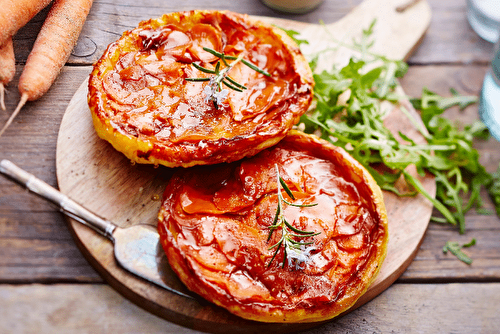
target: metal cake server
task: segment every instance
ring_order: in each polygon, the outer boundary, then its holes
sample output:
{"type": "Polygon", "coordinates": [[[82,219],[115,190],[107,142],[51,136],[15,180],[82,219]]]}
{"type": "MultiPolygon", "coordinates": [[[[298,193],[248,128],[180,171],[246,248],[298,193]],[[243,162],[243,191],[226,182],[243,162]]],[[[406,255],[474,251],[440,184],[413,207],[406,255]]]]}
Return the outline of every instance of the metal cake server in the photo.
{"type": "Polygon", "coordinates": [[[126,228],[122,228],[105,219],[98,216],[72,200],[68,197],[38,178],[20,168],[8,160],[1,160],[0,165],[0,172],[28,189],[35,194],[57,205],[64,214],[89,227],[110,240],[114,245],[114,254],[117,261],[124,269],[171,292],[187,298],[194,298],[188,290],[177,279],[175,275],[171,270],[159,240],[159,235],[155,227],[148,225],[136,225],[126,228]]]}

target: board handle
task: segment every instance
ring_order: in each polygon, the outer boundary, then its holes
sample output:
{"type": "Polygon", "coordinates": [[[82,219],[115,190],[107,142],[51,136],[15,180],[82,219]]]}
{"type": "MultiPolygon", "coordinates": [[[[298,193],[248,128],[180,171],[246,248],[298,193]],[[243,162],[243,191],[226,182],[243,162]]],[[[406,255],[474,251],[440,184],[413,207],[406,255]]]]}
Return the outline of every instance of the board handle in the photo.
{"type": "Polygon", "coordinates": [[[116,227],[113,223],[98,216],[74,201],[65,195],[38,178],[17,166],[9,160],[4,159],[0,161],[0,172],[40,197],[57,205],[64,214],[91,228],[100,234],[114,241],[112,234],[116,227]]]}

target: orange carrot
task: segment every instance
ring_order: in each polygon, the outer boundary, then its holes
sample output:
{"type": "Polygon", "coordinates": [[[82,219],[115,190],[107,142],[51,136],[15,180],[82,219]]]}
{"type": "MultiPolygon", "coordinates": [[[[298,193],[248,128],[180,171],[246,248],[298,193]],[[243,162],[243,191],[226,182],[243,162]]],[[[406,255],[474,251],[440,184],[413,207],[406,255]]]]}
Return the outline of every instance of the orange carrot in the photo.
{"type": "Polygon", "coordinates": [[[5,111],[4,96],[4,86],[8,84],[13,78],[15,74],[15,59],[12,40],[10,37],[0,48],[0,107],[5,111]]]}
{"type": "Polygon", "coordinates": [[[4,0],[1,2],[0,15],[0,45],[3,45],[5,41],[12,36],[22,27],[28,22],[40,11],[49,4],[52,0],[4,0]]]}
{"type": "Polygon", "coordinates": [[[77,41],[79,35],[92,5],[92,0],[55,0],[53,5],[45,21],[37,38],[20,77],[18,89],[21,95],[20,102],[11,116],[0,132],[0,136],[11,123],[27,101],[33,101],[39,98],[48,91],[50,87],[67,61],[77,41]]]}

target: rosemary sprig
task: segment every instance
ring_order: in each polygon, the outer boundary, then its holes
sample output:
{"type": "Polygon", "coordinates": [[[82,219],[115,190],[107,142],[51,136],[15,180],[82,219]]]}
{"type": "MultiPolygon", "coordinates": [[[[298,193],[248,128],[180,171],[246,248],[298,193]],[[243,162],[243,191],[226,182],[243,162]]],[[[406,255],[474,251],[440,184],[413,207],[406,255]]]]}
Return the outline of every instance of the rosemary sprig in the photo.
{"type": "Polygon", "coordinates": [[[306,204],[297,204],[287,201],[283,196],[281,189],[282,187],[291,200],[295,200],[296,199],[284,180],[280,177],[278,165],[275,165],[277,176],[277,188],[278,204],[274,220],[271,226],[269,226],[269,233],[267,241],[269,242],[275,230],[281,230],[281,239],[267,249],[276,249],[267,267],[269,267],[278,253],[281,247],[283,247],[283,257],[282,268],[284,268],[288,258],[289,266],[291,266],[293,258],[295,260],[296,268],[299,269],[301,264],[308,260],[309,254],[313,249],[312,247],[306,247],[314,243],[314,241],[295,240],[304,238],[313,237],[321,233],[320,232],[306,231],[296,228],[285,219],[283,204],[296,207],[309,207],[316,206],[318,203],[306,204]]]}
{"type": "Polygon", "coordinates": [[[218,52],[210,48],[204,47],[203,50],[210,53],[219,58],[213,70],[202,66],[195,62],[191,64],[200,71],[212,75],[211,77],[195,78],[185,78],[186,81],[198,82],[209,81],[210,83],[205,87],[204,92],[206,96],[205,100],[207,103],[211,100],[216,110],[221,105],[227,96],[228,90],[222,87],[223,85],[235,91],[242,92],[247,89],[247,87],[239,83],[228,75],[229,71],[240,61],[250,68],[266,76],[271,76],[268,72],[260,68],[243,58],[243,53],[237,57],[218,52]],[[221,70],[221,62],[225,67],[221,70]],[[229,60],[233,61],[230,63],[227,61],[229,60]]]}

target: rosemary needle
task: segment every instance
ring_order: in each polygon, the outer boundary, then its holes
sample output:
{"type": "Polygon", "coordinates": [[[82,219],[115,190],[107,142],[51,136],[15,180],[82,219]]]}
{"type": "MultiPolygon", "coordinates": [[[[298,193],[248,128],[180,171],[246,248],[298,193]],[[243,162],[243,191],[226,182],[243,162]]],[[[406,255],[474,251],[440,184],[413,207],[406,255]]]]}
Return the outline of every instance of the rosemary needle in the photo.
{"type": "Polygon", "coordinates": [[[283,257],[282,268],[284,268],[287,260],[291,266],[293,258],[295,261],[296,269],[300,268],[300,265],[309,259],[309,254],[313,248],[308,246],[314,244],[314,241],[310,241],[296,240],[303,238],[313,237],[321,233],[320,232],[306,231],[296,228],[285,219],[283,204],[295,207],[309,207],[316,206],[318,203],[308,204],[297,204],[287,201],[283,196],[281,189],[284,190],[291,200],[295,200],[295,197],[279,173],[279,169],[277,163],[275,166],[277,177],[277,191],[278,203],[273,223],[269,228],[269,232],[267,241],[269,242],[275,230],[281,230],[281,237],[277,242],[267,249],[275,249],[274,253],[267,267],[269,267],[282,247],[283,249],[283,257]]]}
{"type": "Polygon", "coordinates": [[[260,68],[243,58],[243,53],[236,57],[227,55],[209,48],[205,47],[202,49],[208,52],[219,58],[214,69],[208,69],[195,62],[191,63],[195,68],[202,72],[212,75],[211,77],[195,78],[186,78],[185,81],[200,82],[209,81],[209,85],[204,88],[205,97],[206,102],[211,101],[217,110],[227,96],[228,92],[225,88],[222,87],[223,85],[237,92],[241,92],[247,88],[229,76],[229,71],[239,62],[240,62],[252,69],[266,76],[271,76],[268,72],[260,68]],[[221,70],[221,60],[225,67],[221,70]],[[231,63],[227,62],[232,59],[231,63]]]}

